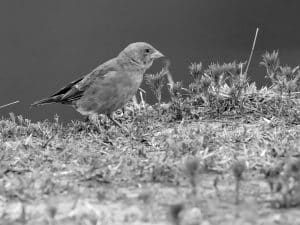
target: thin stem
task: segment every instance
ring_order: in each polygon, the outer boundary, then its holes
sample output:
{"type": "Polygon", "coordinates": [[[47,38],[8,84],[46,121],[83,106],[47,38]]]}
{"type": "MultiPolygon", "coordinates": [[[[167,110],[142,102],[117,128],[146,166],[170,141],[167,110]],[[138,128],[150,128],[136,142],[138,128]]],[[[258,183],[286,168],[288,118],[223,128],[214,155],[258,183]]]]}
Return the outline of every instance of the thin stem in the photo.
{"type": "Polygon", "coordinates": [[[249,66],[251,62],[252,57],[256,43],[258,33],[259,29],[258,27],[256,30],[256,31],[253,43],[251,52],[249,58],[245,72],[247,74],[249,67],[249,66]]]}
{"type": "Polygon", "coordinates": [[[20,101],[18,101],[20,100],[13,102],[0,106],[0,109],[2,109],[8,106],[19,103],[20,101]]]}

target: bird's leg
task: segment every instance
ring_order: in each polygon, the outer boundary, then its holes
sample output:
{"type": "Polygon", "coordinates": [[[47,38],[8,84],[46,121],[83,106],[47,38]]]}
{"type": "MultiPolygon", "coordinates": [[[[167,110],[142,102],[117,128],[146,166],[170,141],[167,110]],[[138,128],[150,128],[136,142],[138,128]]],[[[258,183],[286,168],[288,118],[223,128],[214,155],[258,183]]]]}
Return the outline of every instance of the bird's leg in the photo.
{"type": "Polygon", "coordinates": [[[91,122],[89,116],[84,116],[84,122],[86,123],[90,123],[91,122]]]}
{"type": "Polygon", "coordinates": [[[122,129],[120,130],[122,130],[128,135],[130,135],[130,132],[126,129],[128,128],[126,128],[120,124],[120,123],[113,119],[112,115],[110,114],[107,115],[107,117],[118,127],[122,129]]]}
{"type": "Polygon", "coordinates": [[[130,134],[130,132],[126,129],[128,128],[126,128],[120,124],[120,123],[113,119],[112,115],[110,114],[106,116],[113,122],[113,123],[124,131],[126,132],[124,133],[130,134]]]}
{"type": "Polygon", "coordinates": [[[107,114],[107,116],[114,124],[120,128],[124,129],[122,125],[120,123],[113,119],[112,115],[111,114],[107,114]]]}

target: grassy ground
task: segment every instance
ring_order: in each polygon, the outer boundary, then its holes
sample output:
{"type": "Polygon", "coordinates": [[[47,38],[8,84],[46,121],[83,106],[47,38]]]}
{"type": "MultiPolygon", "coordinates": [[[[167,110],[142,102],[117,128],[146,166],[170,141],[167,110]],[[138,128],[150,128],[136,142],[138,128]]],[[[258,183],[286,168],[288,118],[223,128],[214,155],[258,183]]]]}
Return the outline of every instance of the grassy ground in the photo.
{"type": "MultiPolygon", "coordinates": [[[[186,89],[179,83],[170,83],[171,103],[152,106],[128,104],[123,115],[119,111],[115,117],[123,124],[124,130],[114,126],[108,121],[94,120],[92,125],[78,121],[63,125],[57,117],[52,121],[34,123],[24,118],[11,114],[9,119],[3,118],[0,122],[0,224],[164,224],[186,225],[243,224],[300,224],[300,213],[298,207],[300,200],[300,111],[298,83],[299,73],[297,68],[276,67],[276,53],[265,55],[265,63],[269,77],[273,84],[271,88],[263,88],[259,90],[248,82],[245,75],[240,71],[242,64],[211,65],[202,75],[202,64],[192,64],[190,68],[195,81],[186,89]],[[226,81],[222,82],[226,74],[230,74],[226,81]],[[278,73],[286,79],[279,78],[278,73]]],[[[160,103],[163,73],[146,77],[160,103]]]]}
{"type": "Polygon", "coordinates": [[[264,174],[264,168],[296,158],[299,154],[300,134],[299,125],[287,125],[279,120],[270,121],[262,119],[252,124],[247,124],[237,121],[193,121],[152,124],[142,137],[136,138],[136,124],[127,124],[131,134],[121,134],[119,128],[112,127],[99,133],[89,130],[82,130],[79,123],[63,128],[58,122],[50,123],[46,122],[37,124],[7,120],[2,121],[1,159],[0,184],[1,204],[0,208],[1,224],[167,224],[171,222],[181,224],[275,224],[295,224],[300,212],[292,207],[276,207],[276,201],[281,202],[281,198],[272,194],[264,174]],[[232,167],[236,161],[245,163],[246,169],[240,182],[239,204],[236,204],[236,179],[232,171],[232,167]],[[194,219],[198,223],[192,223],[194,219]]]}

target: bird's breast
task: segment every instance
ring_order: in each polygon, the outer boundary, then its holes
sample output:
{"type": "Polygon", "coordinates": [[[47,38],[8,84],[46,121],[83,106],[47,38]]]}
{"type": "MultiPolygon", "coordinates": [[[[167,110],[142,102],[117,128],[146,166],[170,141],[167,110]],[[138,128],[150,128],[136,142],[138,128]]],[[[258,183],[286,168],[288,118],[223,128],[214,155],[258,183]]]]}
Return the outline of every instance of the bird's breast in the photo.
{"type": "Polygon", "coordinates": [[[136,93],[142,82],[143,78],[143,74],[141,73],[133,73],[131,74],[127,74],[123,76],[122,75],[122,80],[119,82],[117,82],[117,86],[118,96],[121,98],[119,99],[124,99],[125,103],[131,99],[136,93]]]}

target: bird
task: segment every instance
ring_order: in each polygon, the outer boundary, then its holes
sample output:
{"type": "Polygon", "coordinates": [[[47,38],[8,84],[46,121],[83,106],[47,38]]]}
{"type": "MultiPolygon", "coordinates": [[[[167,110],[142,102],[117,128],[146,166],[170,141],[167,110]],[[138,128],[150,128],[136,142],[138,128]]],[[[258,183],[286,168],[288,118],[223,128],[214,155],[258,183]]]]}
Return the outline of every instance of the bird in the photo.
{"type": "Polygon", "coordinates": [[[56,92],[49,97],[34,102],[30,106],[39,106],[52,103],[59,103],[73,106],[77,112],[88,118],[102,114],[106,115],[113,123],[119,127],[122,127],[120,123],[113,119],[113,112],[123,107],[128,101],[134,97],[140,86],[143,80],[144,73],[149,69],[155,60],[164,56],[161,52],[148,43],[144,42],[136,42],[130,44],[121,51],[116,57],[109,60],[97,67],[89,73],[73,81],[56,92]]]}

